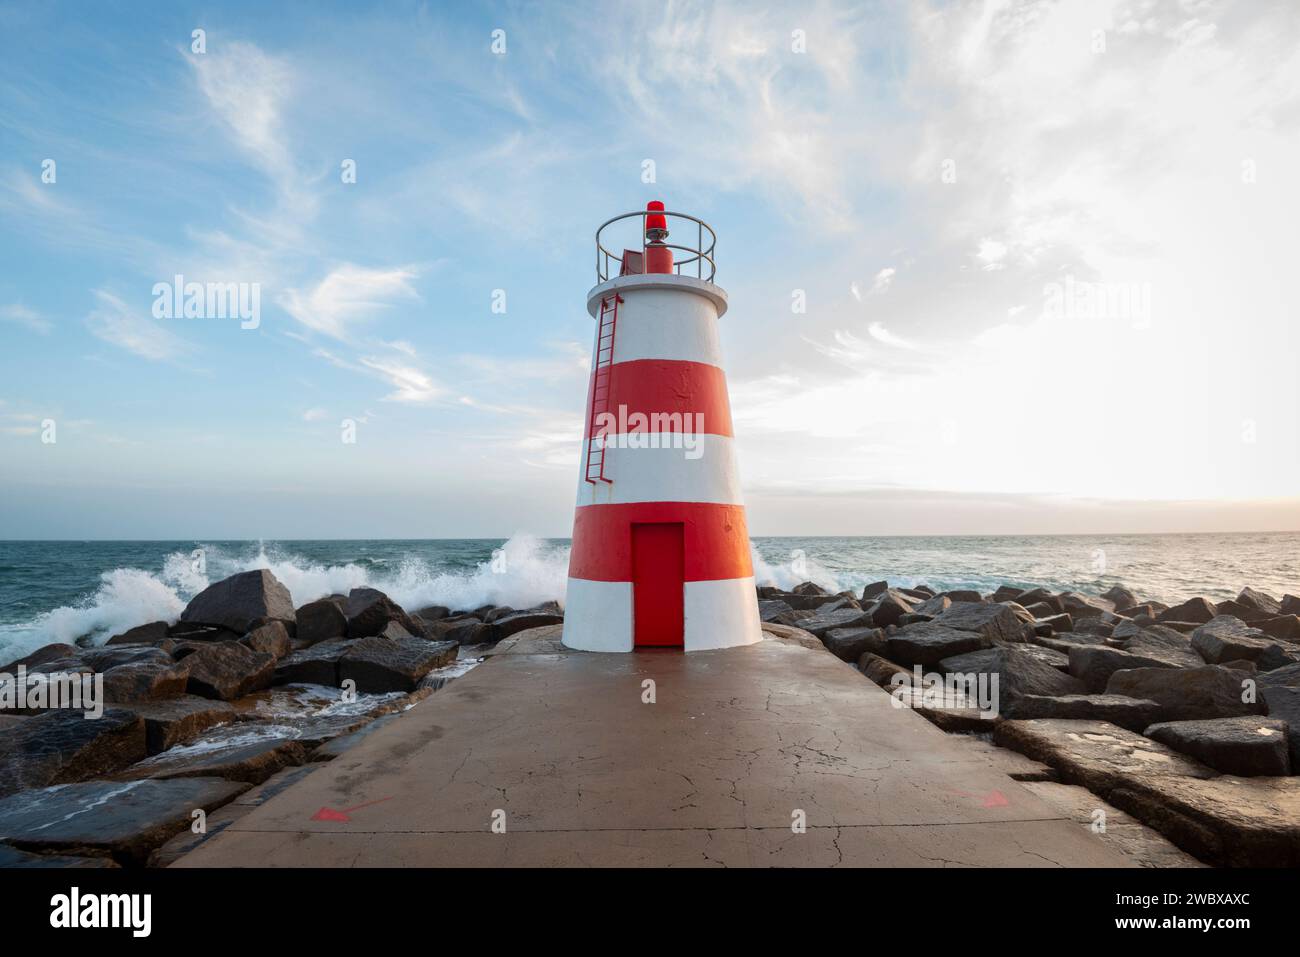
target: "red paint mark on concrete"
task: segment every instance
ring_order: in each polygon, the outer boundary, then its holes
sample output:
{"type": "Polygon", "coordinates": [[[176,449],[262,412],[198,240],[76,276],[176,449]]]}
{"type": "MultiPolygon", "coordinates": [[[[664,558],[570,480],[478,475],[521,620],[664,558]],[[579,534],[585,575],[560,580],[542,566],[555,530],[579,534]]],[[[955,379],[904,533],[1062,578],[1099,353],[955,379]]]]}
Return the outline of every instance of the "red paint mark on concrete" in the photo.
{"type": "Polygon", "coordinates": [[[336,810],[326,807],[322,807],[312,816],[310,820],[321,821],[347,822],[351,820],[350,814],[361,809],[391,800],[391,796],[341,810],[336,810]]]}

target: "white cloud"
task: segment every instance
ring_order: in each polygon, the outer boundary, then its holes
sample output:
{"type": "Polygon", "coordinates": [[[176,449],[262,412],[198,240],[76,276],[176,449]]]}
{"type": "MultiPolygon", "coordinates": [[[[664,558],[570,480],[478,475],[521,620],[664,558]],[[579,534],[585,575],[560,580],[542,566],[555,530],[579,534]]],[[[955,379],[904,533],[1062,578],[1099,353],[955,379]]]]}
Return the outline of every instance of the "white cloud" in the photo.
{"type": "Polygon", "coordinates": [[[20,304],[11,304],[4,306],[0,306],[0,321],[8,322],[24,326],[32,331],[45,335],[53,329],[53,324],[36,312],[20,304]]]}
{"type": "Polygon", "coordinates": [[[358,326],[371,320],[378,313],[392,306],[394,300],[420,298],[411,284],[419,272],[413,267],[396,267],[385,269],[371,269],[346,263],[337,267],[314,286],[306,290],[288,289],[280,299],[280,304],[299,322],[311,330],[344,341],[351,339],[358,326]]]}
{"type": "Polygon", "coordinates": [[[166,328],[164,324],[167,320],[159,320],[130,308],[119,298],[102,290],[95,290],[94,294],[100,305],[87,315],[86,324],[91,333],[104,341],[147,359],[156,360],[172,360],[186,353],[188,348],[184,341],[166,328]]]}
{"type": "Polygon", "coordinates": [[[417,404],[426,404],[444,395],[447,391],[435,382],[426,372],[416,366],[389,359],[370,357],[362,357],[359,361],[365,367],[384,379],[394,388],[393,392],[383,398],[387,401],[417,404]]]}

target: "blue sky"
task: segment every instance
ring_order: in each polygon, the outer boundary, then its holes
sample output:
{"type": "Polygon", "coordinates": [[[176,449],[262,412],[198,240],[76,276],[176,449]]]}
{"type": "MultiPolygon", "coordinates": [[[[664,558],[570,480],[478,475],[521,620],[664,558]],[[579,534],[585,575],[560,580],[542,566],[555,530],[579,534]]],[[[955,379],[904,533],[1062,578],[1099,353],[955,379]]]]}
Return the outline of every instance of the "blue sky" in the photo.
{"type": "Polygon", "coordinates": [[[1215,530],[1300,527],[1300,400],[1293,301],[1294,210],[1300,207],[1300,14],[1286,2],[811,4],[383,4],[0,4],[0,521],[0,537],[267,538],[568,535],[592,328],[584,307],[596,224],[656,197],[710,221],[719,232],[718,278],[733,302],[723,326],[741,464],[755,535],[1215,530]],[[259,284],[261,321],[154,318],[153,287],[179,273],[191,281],[259,284]],[[355,423],[356,443],[341,442],[343,420],[355,423]]]}

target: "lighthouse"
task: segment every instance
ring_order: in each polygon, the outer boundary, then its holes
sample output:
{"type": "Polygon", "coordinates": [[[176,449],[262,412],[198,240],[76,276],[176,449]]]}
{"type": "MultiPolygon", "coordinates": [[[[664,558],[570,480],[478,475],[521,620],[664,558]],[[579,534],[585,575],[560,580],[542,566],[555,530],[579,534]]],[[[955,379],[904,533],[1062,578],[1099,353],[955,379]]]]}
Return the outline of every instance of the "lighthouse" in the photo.
{"type": "Polygon", "coordinates": [[[737,470],[729,402],[717,324],[727,309],[727,294],[714,282],[716,234],[695,216],[668,211],[657,201],[638,211],[611,218],[596,233],[596,283],[586,297],[595,328],[567,589],[563,644],[574,649],[609,652],[662,648],[696,651],[750,644],[762,639],[744,507],[737,470]],[[633,241],[618,252],[620,230],[633,241]]]}

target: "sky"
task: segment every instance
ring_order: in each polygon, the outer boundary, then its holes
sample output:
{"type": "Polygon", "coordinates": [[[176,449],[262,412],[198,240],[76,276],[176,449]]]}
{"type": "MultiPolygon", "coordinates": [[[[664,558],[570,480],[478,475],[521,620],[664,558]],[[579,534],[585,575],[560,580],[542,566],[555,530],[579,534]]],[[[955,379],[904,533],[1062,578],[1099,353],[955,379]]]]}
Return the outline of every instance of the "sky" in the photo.
{"type": "Polygon", "coordinates": [[[598,223],[657,198],[717,229],[717,280],[731,299],[721,330],[752,535],[990,534],[1300,530],[1300,407],[1295,298],[1300,171],[1300,6],[1288,0],[833,3],[180,3],[0,4],[0,538],[379,538],[567,536],[571,527],[593,324],[585,309],[598,223]],[[256,319],[155,315],[176,276],[257,292],[256,319]]]}

